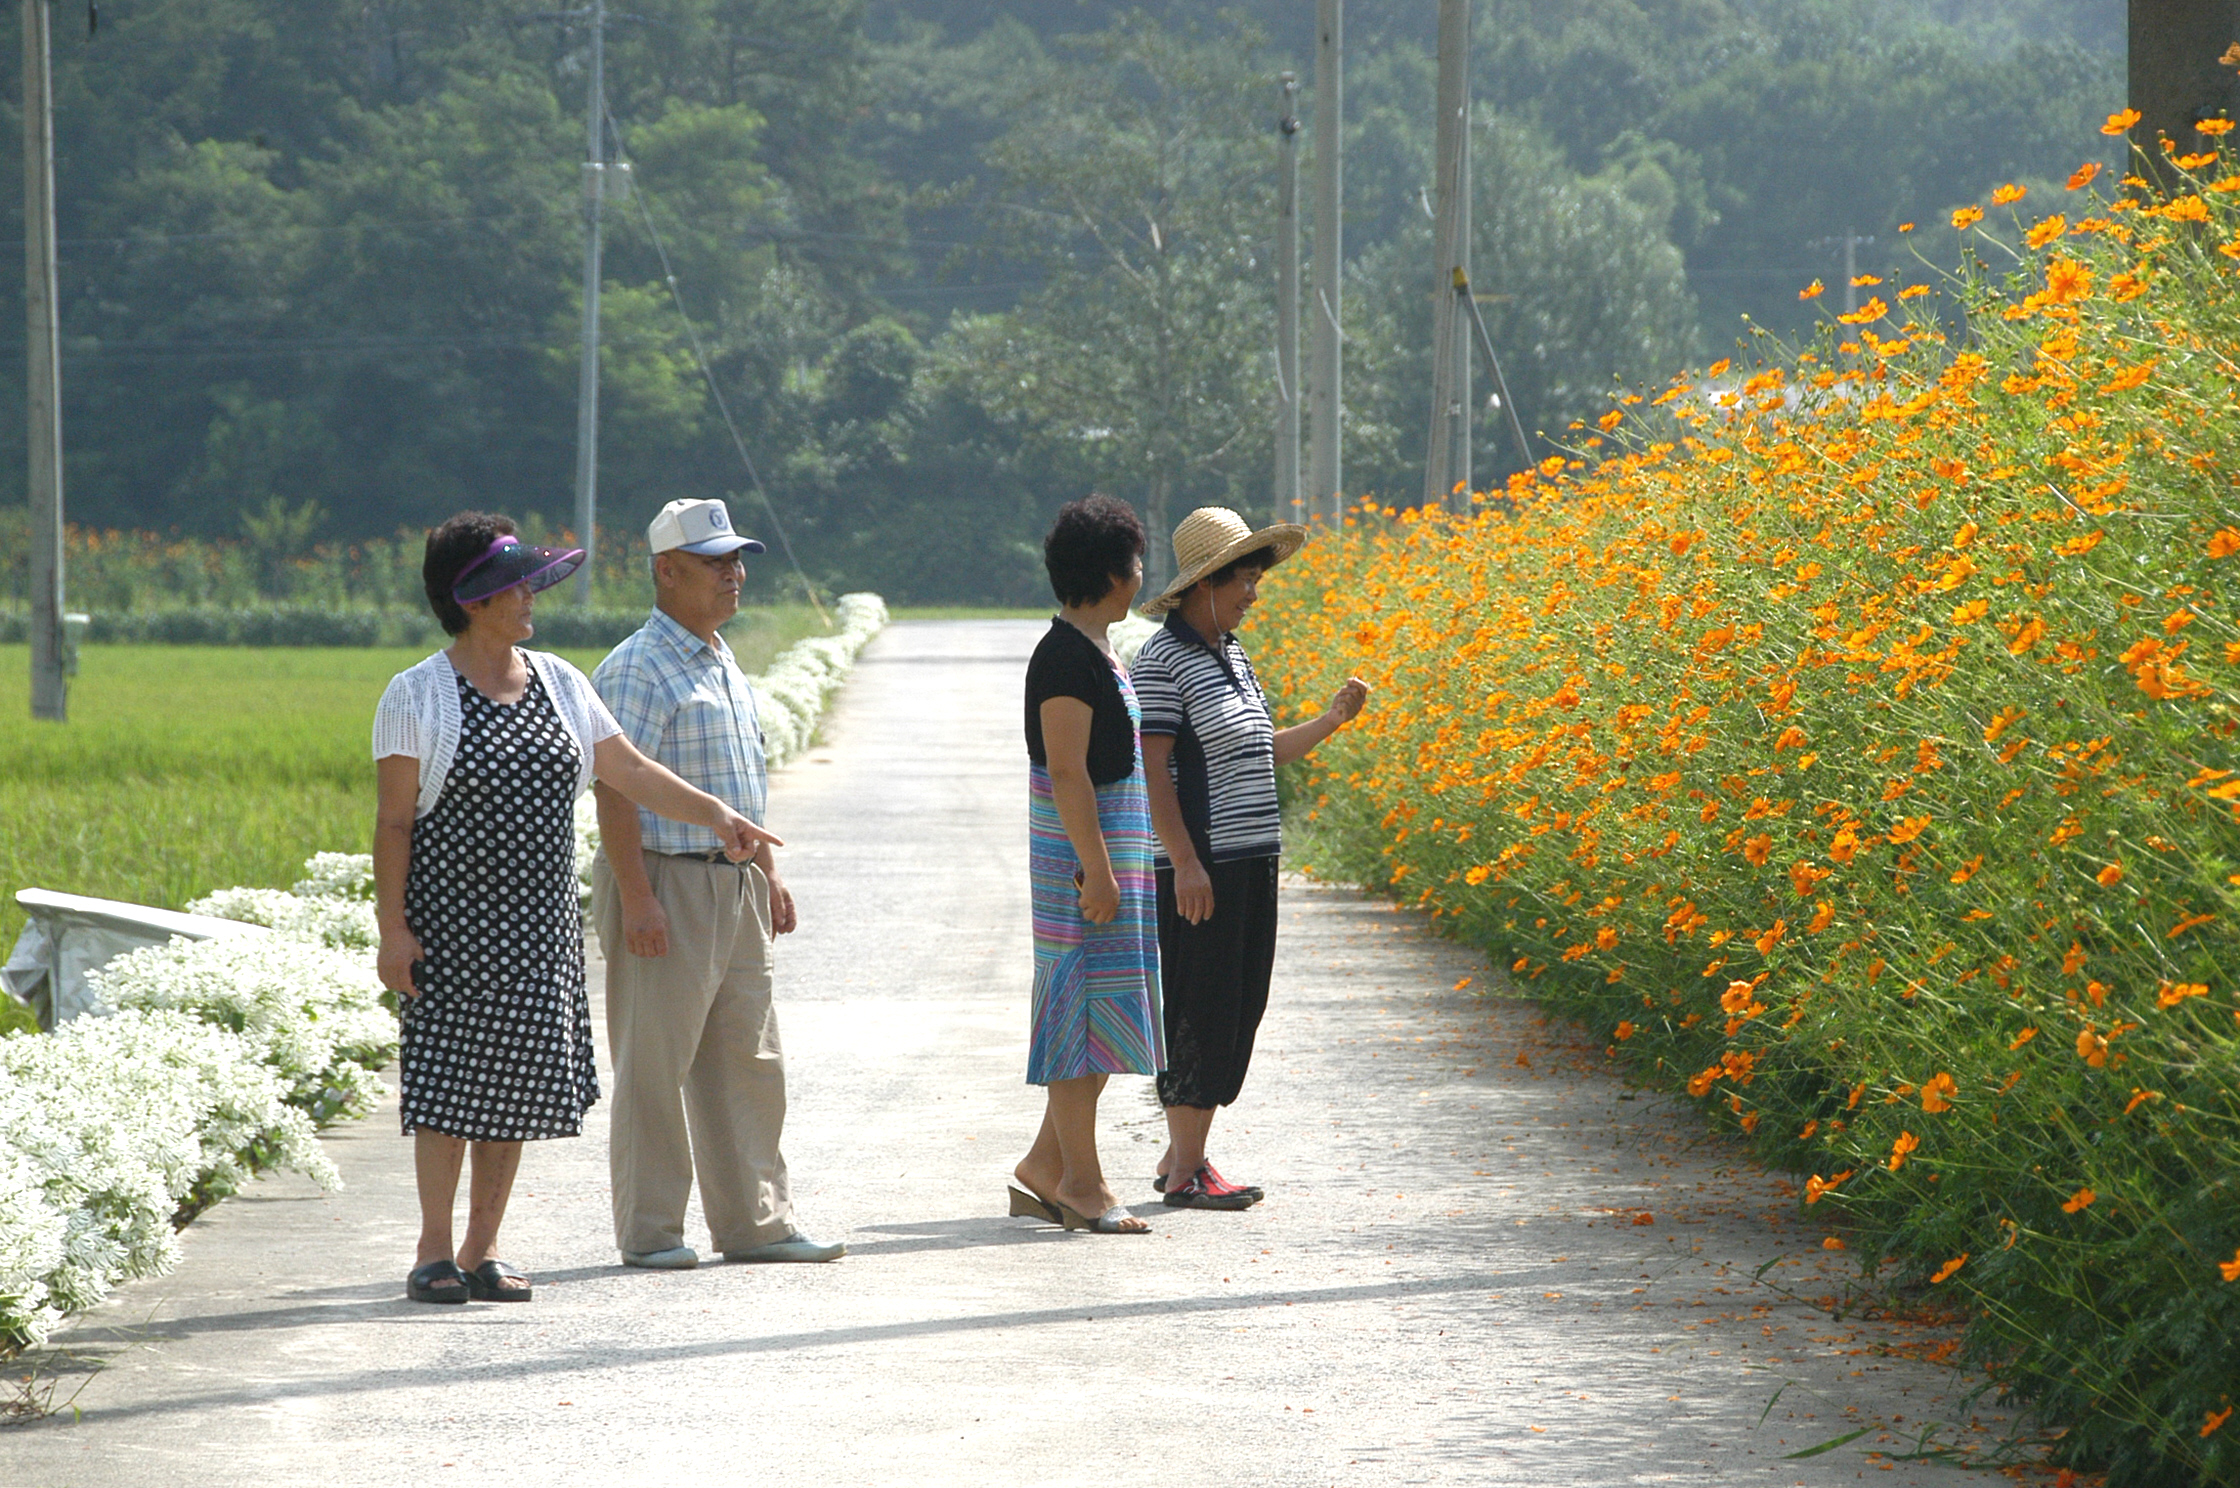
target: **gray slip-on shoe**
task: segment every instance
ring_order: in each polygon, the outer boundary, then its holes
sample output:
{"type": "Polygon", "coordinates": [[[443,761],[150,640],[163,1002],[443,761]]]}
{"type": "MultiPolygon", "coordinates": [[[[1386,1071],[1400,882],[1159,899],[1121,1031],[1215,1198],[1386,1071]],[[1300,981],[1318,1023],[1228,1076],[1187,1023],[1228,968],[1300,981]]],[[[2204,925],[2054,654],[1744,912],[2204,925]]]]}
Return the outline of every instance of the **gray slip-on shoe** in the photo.
{"type": "Polygon", "coordinates": [[[698,1263],[698,1253],[691,1247],[682,1245],[652,1252],[620,1252],[623,1265],[640,1268],[670,1270],[694,1269],[698,1263]]]}
{"type": "Polygon", "coordinates": [[[724,1252],[726,1262],[748,1263],[827,1262],[835,1260],[847,1254],[845,1243],[820,1243],[795,1230],[784,1239],[737,1252],[724,1252]]]}

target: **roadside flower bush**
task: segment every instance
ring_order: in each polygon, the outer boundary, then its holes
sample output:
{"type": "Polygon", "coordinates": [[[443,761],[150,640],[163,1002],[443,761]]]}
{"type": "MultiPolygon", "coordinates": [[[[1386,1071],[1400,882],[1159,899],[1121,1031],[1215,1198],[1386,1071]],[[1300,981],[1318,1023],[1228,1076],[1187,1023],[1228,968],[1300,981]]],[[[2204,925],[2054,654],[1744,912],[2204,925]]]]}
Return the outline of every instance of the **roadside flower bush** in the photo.
{"type": "Polygon", "coordinates": [[[0,1039],[0,1354],[43,1343],[62,1317],[98,1306],[117,1282],[165,1273],[177,1262],[177,1227],[263,1170],[292,1168],[331,1188],[341,1181],[315,1136],[317,1126],[370,1112],[380,1094],[378,1073],[396,1054],[396,1023],[371,965],[370,858],[324,852],[311,859],[295,892],[233,888],[192,903],[191,910],[270,926],[272,938],[173,942],[123,955],[89,977],[108,1015],[76,1018],[52,1033],[0,1039]]]}
{"type": "Polygon", "coordinates": [[[372,901],[260,888],[238,887],[219,890],[187,904],[188,912],[266,926],[289,938],[312,941],[326,946],[364,951],[378,948],[379,936],[372,901]]]}
{"type": "Polygon", "coordinates": [[[178,1010],[237,1035],[280,1079],[288,1101],[321,1125],[369,1113],[381,1095],[378,1073],[396,1055],[398,1026],[368,956],[282,935],[271,938],[230,938],[196,942],[183,939],[122,955],[88,977],[105,1006],[120,1010],[178,1010]]]}
{"type": "Polygon", "coordinates": [[[1879,287],[1815,346],[1623,399],[1573,446],[1458,514],[1365,507],[1265,581],[1254,652],[1274,693],[1311,707],[1350,672],[1377,685],[1361,724],[1319,750],[1299,784],[1314,866],[1426,908],[1449,932],[1485,947],[1528,993],[1597,1028],[1642,1077],[1689,1095],[1803,1180],[1804,1212],[1841,1221],[1866,1262],[1973,1305],[1967,1354],[2064,1431],[2056,1452],[2122,1483],[2235,1480],[2240,1442],[2226,1426],[2240,1386],[2240,746],[2240,500],[2240,186],[2209,140],[2164,193],[2133,176],[2113,198],[2089,196],[2086,169],[2053,213],[2016,208],[2023,247],[2010,272],[1879,287]]]}
{"type": "Polygon", "coordinates": [[[877,594],[854,593],[842,596],[837,606],[839,624],[835,634],[799,641],[780,654],[765,673],[752,679],[764,734],[769,767],[776,769],[809,747],[829,699],[845,679],[861,649],[886,625],[887,608],[877,594]]]}
{"type": "Polygon", "coordinates": [[[118,1281],[161,1274],[177,1263],[176,1213],[229,1194],[258,1169],[293,1168],[332,1188],[340,1181],[314,1136],[312,1117],[289,1103],[286,1083],[250,1042],[181,1011],[133,1011],[74,1020],[53,1033],[0,1038],[0,1347],[11,1351],[43,1342],[63,1316],[96,1307],[118,1281]]]}

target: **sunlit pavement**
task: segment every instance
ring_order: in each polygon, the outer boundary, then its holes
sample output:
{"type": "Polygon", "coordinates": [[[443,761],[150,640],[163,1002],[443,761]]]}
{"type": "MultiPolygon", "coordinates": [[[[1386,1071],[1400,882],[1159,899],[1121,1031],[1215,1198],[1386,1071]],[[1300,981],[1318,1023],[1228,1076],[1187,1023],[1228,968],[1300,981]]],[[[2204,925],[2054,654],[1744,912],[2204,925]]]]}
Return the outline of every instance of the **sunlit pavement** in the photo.
{"type": "Polygon", "coordinates": [[[1146,1080],[1115,1080],[1105,1099],[1106,1166],[1154,1235],[1094,1238],[1005,1217],[1004,1181],[1039,1119],[1040,1093],[1022,1085],[1030,963],[1020,686],[1038,623],[898,624],[866,651],[816,750],[775,782],[772,813],[804,928],[780,947],[779,998],[793,1089],[787,1143],[803,1227],[851,1246],[836,1265],[624,1271],[610,1246],[602,1105],[581,1140],[530,1148],[503,1247],[539,1288],[528,1306],[420,1307],[401,1297],[416,1226],[408,1152],[390,1109],[329,1137],[350,1188],[327,1197],[296,1179],[265,1181],[196,1222],[174,1275],[132,1286],[65,1336],[35,1388],[77,1408],[0,1431],[0,1481],[46,1485],[300,1484],[1473,1483],[1955,1483],[1951,1467],[1894,1456],[1949,1446],[1989,1452],[2011,1424],[1935,1356],[1950,1332],[1827,1315],[1855,1269],[1800,1218],[1788,1189],[1675,1104],[1627,1090],[1600,1048],[1516,1000],[1480,997],[1484,960],[1428,934],[1419,920],[1343,891],[1288,881],[1274,1000],[1244,1100],[1216,1124],[1215,1160],[1270,1196],[1245,1214],[1167,1211],[1148,1187],[1164,1132],[1146,1080]],[[1846,1446],[1788,1458],[1864,1427],[1846,1446]]]}

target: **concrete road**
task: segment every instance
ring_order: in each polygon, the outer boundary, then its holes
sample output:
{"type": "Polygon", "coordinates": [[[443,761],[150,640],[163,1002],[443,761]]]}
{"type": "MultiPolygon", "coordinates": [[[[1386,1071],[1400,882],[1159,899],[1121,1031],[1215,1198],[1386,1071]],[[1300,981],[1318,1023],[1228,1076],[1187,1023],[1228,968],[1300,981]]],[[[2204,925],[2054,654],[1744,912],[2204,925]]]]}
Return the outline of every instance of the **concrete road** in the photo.
{"type": "Polygon", "coordinates": [[[804,1225],[852,1247],[839,1264],[648,1274],[615,1263],[606,1200],[604,1106],[583,1139],[529,1150],[504,1247],[540,1288],[529,1306],[416,1307],[400,1296],[416,1226],[407,1150],[390,1110],[330,1137],[350,1188],[328,1197],[297,1180],[266,1181],[196,1222],[173,1276],[125,1288],[42,1365],[80,1411],[0,1431],[0,1482],[104,1488],[182,1484],[910,1484],[1856,1483],[1954,1483],[1950,1468],[1865,1455],[1997,1440],[2005,1419],[1959,1417],[1970,1381],[1921,1358],[1949,1335],[1884,1323],[1834,1322],[1812,1305],[1851,1275],[1799,1216],[1789,1190],[1669,1102],[1628,1091],[1595,1048],[1518,1001],[1457,986],[1487,968],[1406,916],[1339,890],[1289,882],[1275,995],[1247,1096],[1215,1129],[1222,1168],[1268,1187],[1268,1202],[1244,1215],[1166,1211],[1147,1187],[1163,1130],[1146,1081],[1114,1081],[1102,1126],[1108,1166],[1156,1228],[1151,1238],[1090,1238],[1004,1217],[1004,1180],[1039,1119],[1040,1094],[1022,1084],[1030,964],[1019,683],[1039,625],[986,622],[896,625],[867,650],[815,754],[780,777],[772,802],[804,928],[781,946],[780,997],[794,1090],[787,1144],[804,1225]],[[1799,1461],[1789,1454],[1866,1427],[1851,1444],[1799,1461]]]}

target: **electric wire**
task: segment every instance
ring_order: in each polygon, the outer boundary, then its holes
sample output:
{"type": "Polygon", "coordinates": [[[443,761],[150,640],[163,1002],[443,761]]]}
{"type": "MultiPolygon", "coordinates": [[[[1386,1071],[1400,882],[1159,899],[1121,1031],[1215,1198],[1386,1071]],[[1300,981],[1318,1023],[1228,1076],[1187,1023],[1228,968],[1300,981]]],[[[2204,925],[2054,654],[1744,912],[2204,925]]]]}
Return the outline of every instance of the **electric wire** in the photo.
{"type": "MultiPolygon", "coordinates": [[[[760,477],[707,356],[696,324],[688,313],[664,243],[653,220],[642,185],[636,182],[634,170],[630,195],[640,221],[655,252],[672,305],[682,323],[694,358],[748,477],[771,520],[773,530],[814,611],[828,630],[832,624],[796,555],[776,507],[760,477]]],[[[616,138],[618,163],[627,164],[628,150],[620,126],[607,116],[616,138]]]]}

